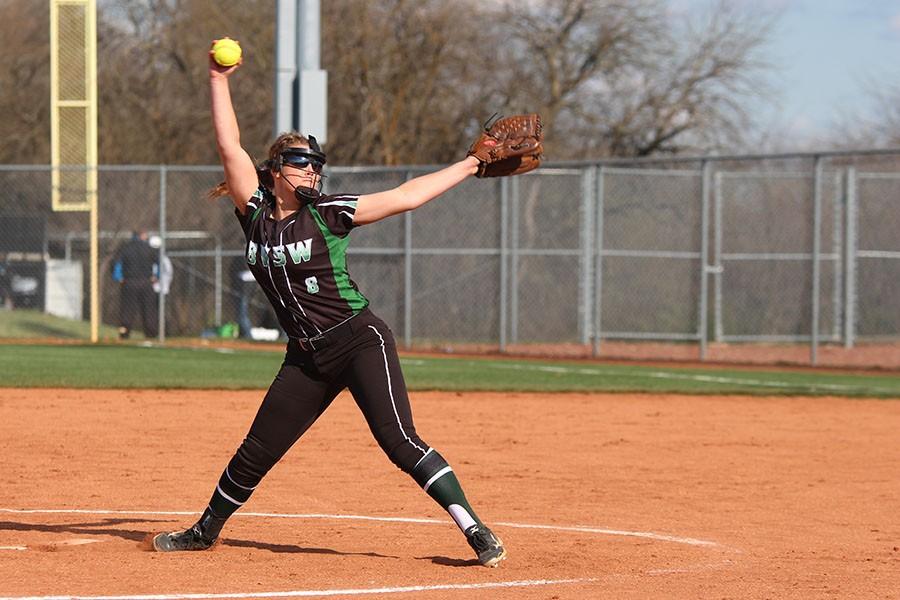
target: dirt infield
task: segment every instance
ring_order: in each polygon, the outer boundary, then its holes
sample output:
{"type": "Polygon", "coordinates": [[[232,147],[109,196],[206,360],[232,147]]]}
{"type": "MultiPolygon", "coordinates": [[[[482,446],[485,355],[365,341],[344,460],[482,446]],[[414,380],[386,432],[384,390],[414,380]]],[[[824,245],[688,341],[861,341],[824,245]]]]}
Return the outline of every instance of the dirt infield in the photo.
{"type": "Polygon", "coordinates": [[[444,513],[380,453],[350,397],[343,394],[308,434],[269,475],[248,503],[226,526],[222,542],[209,552],[167,555],[146,551],[143,541],[149,534],[190,524],[196,515],[166,513],[200,511],[256,411],[262,392],[42,390],[0,389],[0,442],[4,459],[0,500],[0,596],[119,595],[155,594],[161,600],[189,595],[240,594],[232,597],[346,597],[448,599],[741,598],[899,598],[900,591],[900,402],[830,398],[705,397],[642,395],[414,393],[412,398],[419,434],[451,460],[479,514],[495,527],[509,547],[510,558],[494,571],[475,565],[468,547],[444,513]]]}

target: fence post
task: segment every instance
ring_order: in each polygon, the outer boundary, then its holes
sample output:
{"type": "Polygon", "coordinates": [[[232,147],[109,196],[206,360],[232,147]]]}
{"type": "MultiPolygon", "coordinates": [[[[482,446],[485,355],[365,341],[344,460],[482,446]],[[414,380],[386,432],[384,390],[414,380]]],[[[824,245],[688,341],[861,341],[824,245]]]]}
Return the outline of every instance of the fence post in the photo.
{"type": "Polygon", "coordinates": [[[215,299],[214,310],[214,318],[216,326],[219,327],[222,325],[222,297],[223,293],[222,270],[222,245],[220,236],[217,234],[215,237],[214,276],[215,299]]]}
{"type": "Polygon", "coordinates": [[[595,236],[594,285],[593,336],[592,354],[595,358],[599,356],[602,333],[602,320],[603,242],[604,212],[604,196],[605,170],[602,165],[596,168],[595,236]]]}
{"type": "Polygon", "coordinates": [[[510,181],[510,229],[509,233],[510,239],[510,282],[509,305],[509,326],[510,332],[509,339],[511,343],[515,344],[519,342],[518,329],[519,271],[519,222],[520,200],[520,177],[513,177],[510,181]]]}
{"type": "Polygon", "coordinates": [[[74,238],[74,232],[68,231],[65,236],[65,242],[64,257],[66,262],[70,262],[72,259],[72,241],[74,238]]]}
{"type": "Polygon", "coordinates": [[[162,293],[162,278],[163,258],[166,253],[166,230],[167,178],[167,167],[161,164],[159,174],[159,226],[160,246],[158,252],[158,267],[160,279],[160,292],[158,295],[158,341],[164,344],[166,335],[165,330],[166,320],[165,316],[166,302],[166,294],[162,293]]]}
{"type": "Polygon", "coordinates": [[[857,238],[857,176],[855,167],[850,166],[847,170],[846,185],[845,231],[844,290],[844,348],[853,348],[855,343],[856,323],[856,272],[858,239],[857,238]]]}
{"type": "MultiPolygon", "coordinates": [[[[407,211],[404,214],[404,310],[403,318],[404,322],[404,344],[406,348],[412,347],[412,211],[407,211]]],[[[405,176],[405,180],[408,181],[412,178],[412,174],[408,171],[405,176]]]]}
{"type": "Polygon", "coordinates": [[[593,322],[592,313],[593,301],[592,297],[593,287],[592,283],[593,223],[594,204],[593,199],[594,185],[593,181],[594,173],[594,168],[585,168],[582,174],[582,202],[581,213],[583,217],[582,221],[581,242],[581,274],[579,287],[581,291],[580,308],[581,317],[580,322],[581,337],[580,344],[585,345],[591,343],[593,322]]]}
{"type": "Polygon", "coordinates": [[[816,156],[814,166],[813,222],[812,261],[811,336],[810,359],[812,365],[816,365],[818,356],[819,319],[820,301],[819,297],[820,285],[820,256],[822,205],[821,207],[822,184],[823,160],[821,156],[816,156]]]}
{"type": "Polygon", "coordinates": [[[707,352],[708,322],[708,275],[709,267],[708,263],[709,225],[709,203],[711,166],[709,161],[702,161],[701,166],[701,219],[700,278],[699,319],[698,328],[700,361],[706,360],[707,352]]]}
{"type": "Polygon", "coordinates": [[[715,263],[713,268],[714,276],[714,338],[716,342],[721,342],[724,336],[723,325],[723,290],[723,262],[722,258],[723,246],[723,223],[722,172],[716,172],[714,179],[714,243],[715,263]]]}
{"type": "Polygon", "coordinates": [[[832,330],[831,337],[832,341],[837,342],[841,340],[841,325],[843,289],[842,275],[842,256],[843,238],[841,210],[844,204],[842,190],[843,177],[841,170],[836,170],[834,176],[832,200],[833,221],[832,228],[832,241],[830,253],[833,257],[832,324],[832,330]]]}
{"type": "Polygon", "coordinates": [[[503,353],[507,352],[507,344],[508,292],[507,288],[508,272],[507,266],[509,229],[508,224],[509,206],[509,178],[501,178],[500,183],[501,214],[500,221],[500,271],[499,307],[500,311],[499,318],[499,351],[503,353]]]}

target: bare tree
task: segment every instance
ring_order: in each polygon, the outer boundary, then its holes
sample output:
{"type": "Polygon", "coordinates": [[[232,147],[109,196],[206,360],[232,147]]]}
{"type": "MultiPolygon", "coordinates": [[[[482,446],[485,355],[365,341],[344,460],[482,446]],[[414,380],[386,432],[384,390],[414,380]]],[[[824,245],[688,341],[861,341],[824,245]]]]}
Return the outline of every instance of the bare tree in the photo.
{"type": "Polygon", "coordinates": [[[896,84],[886,88],[880,93],[876,92],[876,101],[879,108],[877,113],[881,115],[880,124],[875,127],[882,132],[882,140],[875,140],[891,147],[900,147],[900,85],[896,84]]]}
{"type": "Polygon", "coordinates": [[[0,163],[48,163],[50,159],[50,125],[49,4],[45,2],[22,2],[18,0],[0,0],[0,38],[6,51],[4,60],[0,62],[0,114],[4,115],[0,123],[0,163]]]}
{"type": "Polygon", "coordinates": [[[323,5],[323,62],[329,73],[329,151],[337,162],[348,164],[402,164],[447,161],[458,155],[465,139],[473,132],[484,94],[474,82],[487,76],[485,58],[479,51],[479,29],[474,22],[478,13],[477,5],[467,0],[450,3],[439,0],[386,0],[380,3],[361,0],[334,0],[323,5]]]}
{"type": "Polygon", "coordinates": [[[260,153],[271,136],[271,116],[274,28],[272,3],[233,3],[226,12],[213,0],[119,0],[102,4],[98,52],[100,65],[100,155],[102,161],[113,163],[216,163],[217,159],[210,125],[205,54],[212,39],[227,35],[241,41],[248,59],[234,90],[235,104],[240,117],[245,143],[251,152],[260,153]]]}
{"type": "Polygon", "coordinates": [[[662,0],[619,2],[612,0],[550,0],[546,2],[510,3],[504,7],[501,22],[514,24],[510,33],[518,43],[506,54],[513,77],[507,85],[512,105],[538,107],[548,125],[547,151],[556,158],[582,158],[588,156],[633,156],[707,149],[739,139],[748,122],[744,103],[761,89],[758,77],[765,66],[756,54],[765,43],[773,17],[740,10],[725,2],[710,6],[708,12],[692,18],[671,14],[662,0]]]}
{"type": "Polygon", "coordinates": [[[890,79],[886,82],[882,78],[870,78],[860,84],[865,88],[868,102],[864,108],[845,112],[831,127],[832,134],[823,143],[836,147],[849,149],[867,147],[900,147],[900,84],[895,83],[896,79],[890,79]]]}
{"type": "MultiPolygon", "coordinates": [[[[548,157],[558,159],[644,155],[709,149],[736,140],[748,126],[746,100],[758,87],[756,77],[762,67],[755,54],[765,41],[768,21],[723,2],[692,22],[671,15],[666,0],[537,0],[496,2],[424,0],[331,0],[323,4],[322,58],[329,75],[329,152],[333,164],[397,164],[446,162],[460,157],[481,122],[495,112],[538,111],[546,123],[548,157]]],[[[274,2],[232,3],[225,8],[212,0],[99,0],[99,159],[104,163],[217,163],[208,113],[205,54],[209,40],[226,35],[241,40],[247,59],[232,87],[245,145],[253,154],[261,155],[272,137],[274,29],[274,2]]],[[[48,11],[41,3],[0,0],[5,16],[0,26],[10,59],[0,67],[0,108],[13,117],[2,122],[2,160],[47,162],[49,155],[48,11]]]]}

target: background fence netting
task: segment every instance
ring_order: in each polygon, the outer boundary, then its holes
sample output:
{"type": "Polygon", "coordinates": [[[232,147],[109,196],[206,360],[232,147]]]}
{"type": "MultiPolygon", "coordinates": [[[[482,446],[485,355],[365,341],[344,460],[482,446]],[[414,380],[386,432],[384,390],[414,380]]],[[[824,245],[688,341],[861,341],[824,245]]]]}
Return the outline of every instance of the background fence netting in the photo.
{"type": "MultiPolygon", "coordinates": [[[[470,180],[416,211],[353,231],[349,261],[352,276],[404,345],[415,347],[465,347],[507,350],[558,345],[597,349],[614,340],[683,344],[810,343],[851,347],[862,341],[900,341],[900,311],[895,300],[900,294],[900,155],[859,153],[779,157],[729,158],[551,165],[516,179],[470,180]]],[[[243,238],[227,199],[209,202],[204,193],[222,179],[219,167],[107,166],[99,168],[99,290],[103,339],[116,338],[128,298],[116,273],[119,252],[136,232],[146,231],[158,279],[150,307],[138,307],[132,333],[161,339],[233,336],[277,340],[281,334],[264,297],[245,276],[243,238]],[[153,318],[158,325],[145,332],[145,318],[153,318]]],[[[89,215],[82,212],[53,212],[50,167],[9,165],[0,168],[0,338],[87,338],[90,300],[89,215]]],[[[376,168],[335,168],[329,169],[326,192],[367,193],[390,188],[431,169],[420,167],[376,168]]]]}

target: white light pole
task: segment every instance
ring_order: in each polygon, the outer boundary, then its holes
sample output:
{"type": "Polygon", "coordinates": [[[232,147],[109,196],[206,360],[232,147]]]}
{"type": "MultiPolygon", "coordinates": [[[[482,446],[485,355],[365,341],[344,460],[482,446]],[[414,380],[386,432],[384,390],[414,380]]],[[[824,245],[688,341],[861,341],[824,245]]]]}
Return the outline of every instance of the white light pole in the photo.
{"type": "Polygon", "coordinates": [[[307,135],[312,134],[323,144],[327,141],[327,73],[320,69],[320,0],[277,0],[276,51],[275,130],[275,134],[292,129],[307,135]]]}

